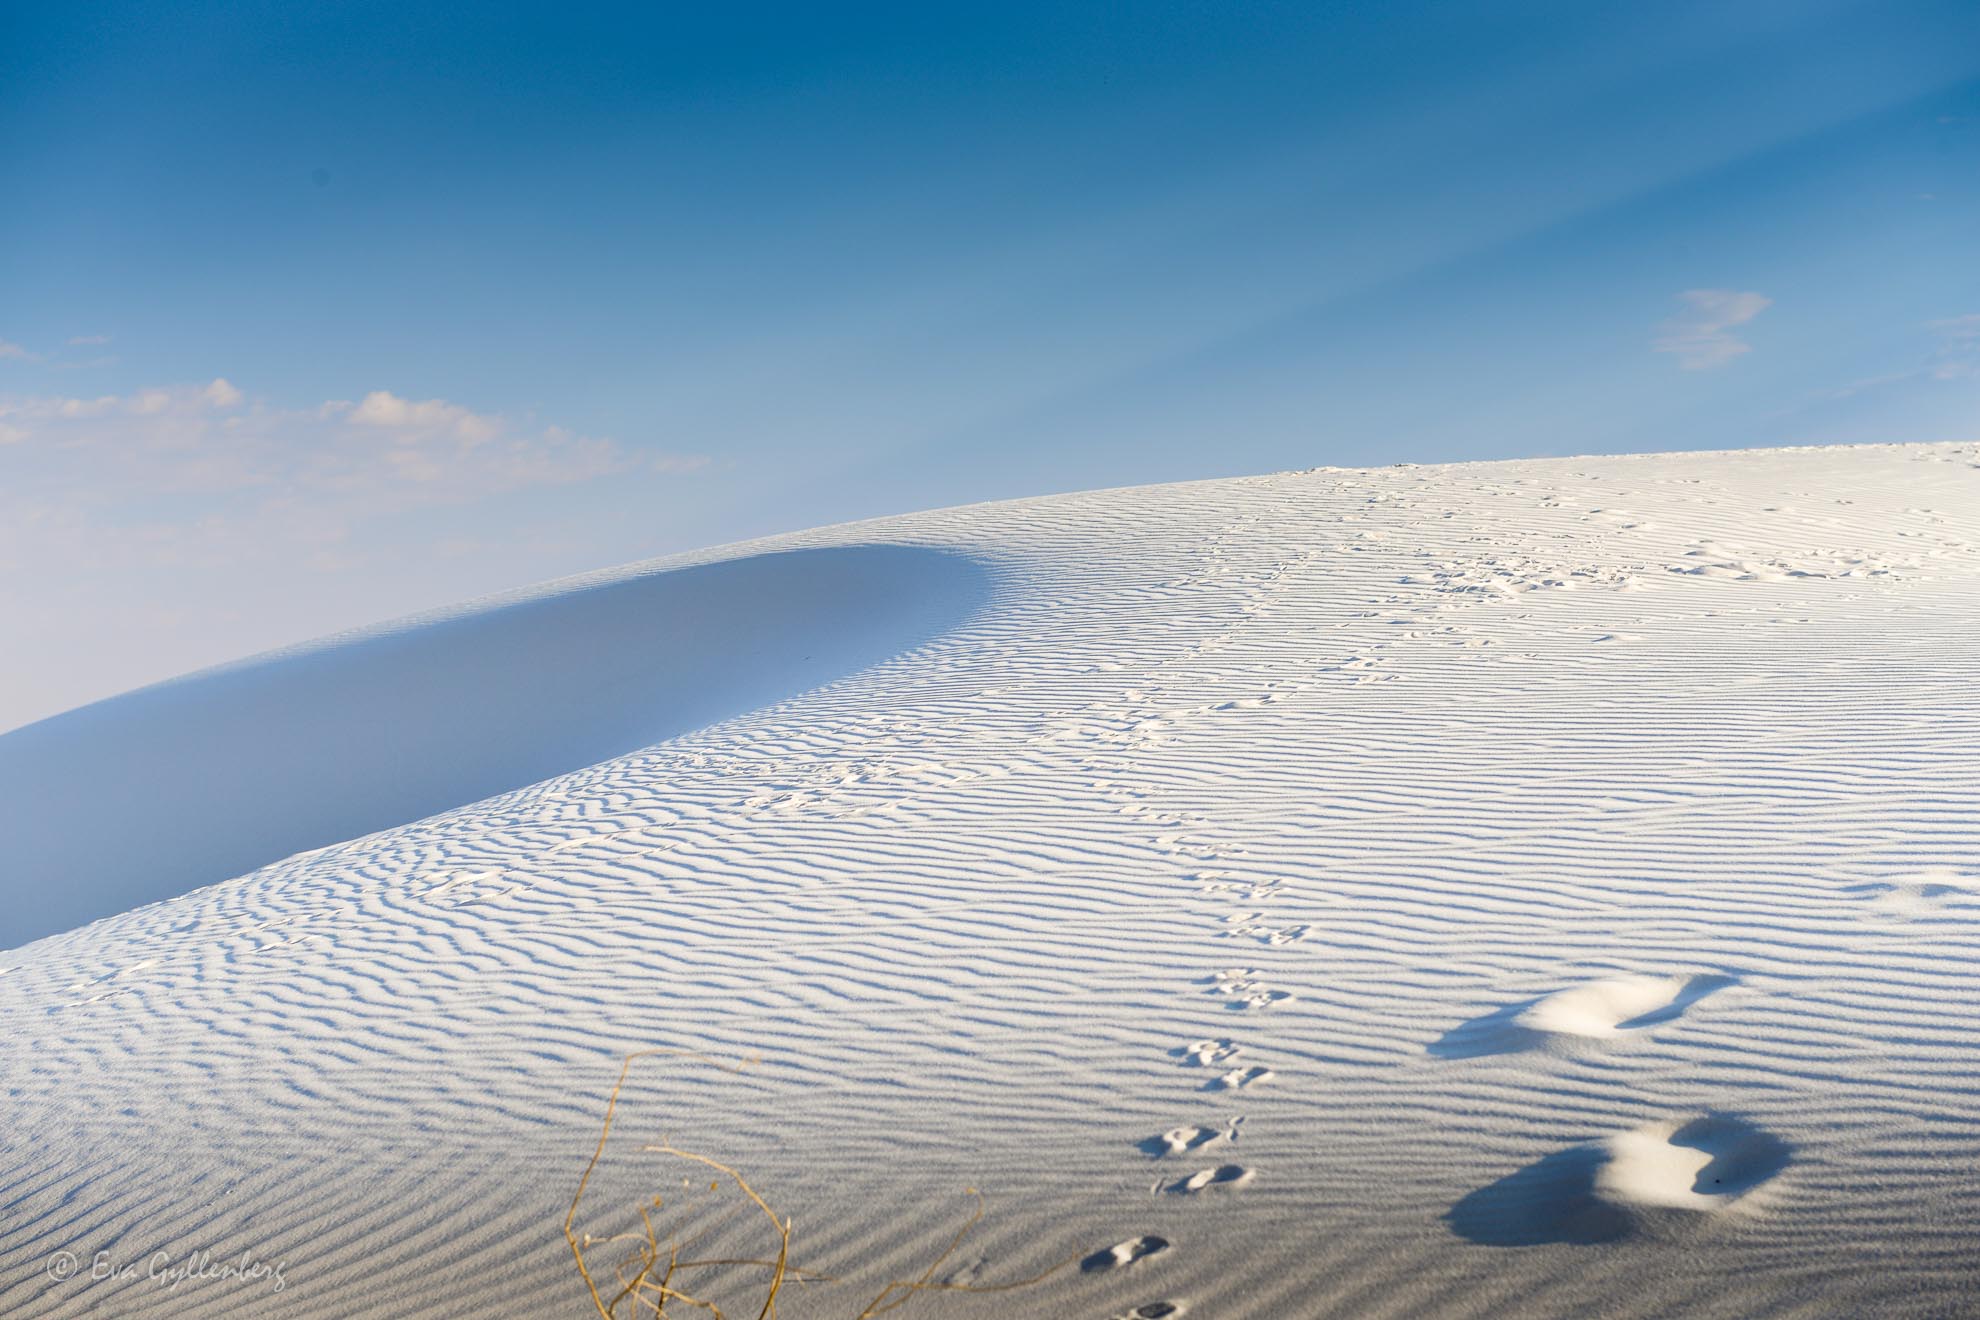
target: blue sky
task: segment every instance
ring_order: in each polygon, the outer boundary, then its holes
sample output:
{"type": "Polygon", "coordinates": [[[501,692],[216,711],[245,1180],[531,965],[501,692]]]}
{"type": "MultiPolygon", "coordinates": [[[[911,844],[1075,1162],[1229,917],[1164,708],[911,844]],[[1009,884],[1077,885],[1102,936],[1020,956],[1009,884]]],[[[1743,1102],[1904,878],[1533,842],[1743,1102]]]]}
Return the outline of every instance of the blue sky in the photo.
{"type": "Polygon", "coordinates": [[[7,616],[0,728],[191,667],[463,597],[656,553],[873,514],[1058,490],[1344,464],[1805,443],[1973,438],[1980,404],[1980,5],[1953,2],[1533,3],[761,6],[105,3],[0,9],[0,611],[7,616]]]}

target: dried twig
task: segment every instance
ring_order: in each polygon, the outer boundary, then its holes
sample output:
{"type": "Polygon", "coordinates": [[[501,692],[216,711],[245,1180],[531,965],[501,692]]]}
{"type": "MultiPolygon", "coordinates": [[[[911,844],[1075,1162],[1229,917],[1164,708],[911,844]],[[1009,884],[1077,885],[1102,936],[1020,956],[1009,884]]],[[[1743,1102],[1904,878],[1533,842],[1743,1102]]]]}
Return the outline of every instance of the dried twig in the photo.
{"type": "MultiPolygon", "coordinates": [[[[605,1151],[620,1097],[634,1062],[644,1058],[671,1056],[712,1063],[734,1073],[758,1060],[729,1063],[692,1051],[658,1048],[629,1052],[609,1096],[598,1142],[580,1180],[564,1222],[564,1233],[600,1320],[619,1320],[619,1307],[631,1301],[636,1318],[649,1305],[654,1320],[667,1320],[670,1306],[693,1308],[717,1320],[728,1319],[713,1299],[690,1294],[678,1280],[696,1270],[752,1265],[769,1271],[768,1285],[755,1320],[776,1320],[778,1299],[786,1280],[837,1282],[835,1277],[799,1268],[789,1262],[792,1219],[780,1216],[737,1169],[706,1156],[668,1144],[647,1145],[642,1150],[694,1162],[727,1177],[761,1212],[778,1234],[778,1249],[774,1258],[724,1257],[682,1259],[681,1251],[721,1227],[720,1220],[685,1243],[672,1239],[663,1250],[648,1206],[639,1209],[642,1231],[598,1238],[576,1231],[579,1206],[605,1151]],[[619,1291],[606,1298],[586,1258],[586,1250],[628,1241],[635,1246],[614,1270],[619,1291]]],[[[1078,1259],[1075,1254],[1028,1278],[992,1285],[938,1282],[934,1275],[954,1254],[985,1215],[985,1199],[974,1187],[965,1190],[977,1203],[971,1215],[919,1277],[890,1281],[854,1319],[869,1320],[900,1308],[924,1292],[997,1293],[1033,1286],[1078,1259]]],[[[720,1182],[710,1182],[709,1191],[716,1191],[720,1182]]],[[[656,1196],[651,1208],[662,1205],[656,1196]]]]}

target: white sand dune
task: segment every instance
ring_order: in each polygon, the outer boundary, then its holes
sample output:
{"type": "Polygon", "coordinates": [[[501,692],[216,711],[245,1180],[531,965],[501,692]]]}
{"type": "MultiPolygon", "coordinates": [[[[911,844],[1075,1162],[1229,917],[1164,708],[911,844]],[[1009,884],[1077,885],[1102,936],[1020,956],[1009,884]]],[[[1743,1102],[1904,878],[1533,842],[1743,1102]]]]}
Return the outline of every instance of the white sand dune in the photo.
{"type": "MultiPolygon", "coordinates": [[[[1980,1290],[1980,799],[1980,445],[1658,455],[1293,474],[995,504],[815,531],[590,582],[162,686],[0,738],[14,938],[158,899],[2,953],[0,1314],[318,1317],[588,1313],[560,1228],[625,1051],[678,1049],[634,1064],[583,1218],[601,1233],[636,1226],[639,1207],[713,1228],[692,1250],[726,1258],[769,1252],[759,1213],[660,1144],[735,1165],[794,1226],[781,1316],[853,1316],[889,1279],[918,1277],[984,1199],[984,1218],[931,1278],[978,1288],[1052,1271],[1015,1293],[923,1292],[894,1314],[1076,1317],[1956,1315],[1980,1290]],[[146,1279],[146,1261],[203,1252],[282,1265],[283,1279],[146,1279]],[[90,1279],[97,1257],[138,1277],[90,1279]]],[[[763,1271],[727,1265],[699,1282],[736,1303],[763,1271]]]]}

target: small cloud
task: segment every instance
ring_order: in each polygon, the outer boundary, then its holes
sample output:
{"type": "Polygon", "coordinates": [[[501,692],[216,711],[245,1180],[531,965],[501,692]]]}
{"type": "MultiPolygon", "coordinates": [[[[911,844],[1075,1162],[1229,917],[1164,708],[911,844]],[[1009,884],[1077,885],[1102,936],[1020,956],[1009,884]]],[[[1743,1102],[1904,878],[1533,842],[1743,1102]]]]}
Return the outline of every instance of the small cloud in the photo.
{"type": "Polygon", "coordinates": [[[30,352],[18,344],[0,339],[0,360],[10,359],[28,361],[40,361],[40,356],[30,352]]]}
{"type": "Polygon", "coordinates": [[[95,335],[80,335],[71,337],[66,341],[67,345],[74,347],[91,346],[100,346],[110,343],[112,338],[108,335],[97,334],[95,335]]]}
{"type": "Polygon", "coordinates": [[[1758,292],[1708,289],[1683,291],[1679,298],[1688,305],[1688,311],[1666,323],[1662,334],[1652,343],[1654,351],[1676,355],[1683,370],[1719,369],[1750,350],[1750,346],[1731,333],[1734,328],[1750,322],[1774,301],[1758,292]]]}
{"type": "Polygon", "coordinates": [[[399,397],[388,391],[375,391],[366,395],[349,414],[349,421],[355,424],[418,434],[449,433],[470,444],[483,442],[494,437],[501,428],[496,419],[477,414],[464,407],[438,399],[417,402],[399,397]]]}
{"type": "Polygon", "coordinates": [[[72,420],[97,417],[118,408],[123,401],[115,396],[101,396],[95,399],[65,398],[35,401],[38,406],[47,410],[46,415],[72,420]]]}

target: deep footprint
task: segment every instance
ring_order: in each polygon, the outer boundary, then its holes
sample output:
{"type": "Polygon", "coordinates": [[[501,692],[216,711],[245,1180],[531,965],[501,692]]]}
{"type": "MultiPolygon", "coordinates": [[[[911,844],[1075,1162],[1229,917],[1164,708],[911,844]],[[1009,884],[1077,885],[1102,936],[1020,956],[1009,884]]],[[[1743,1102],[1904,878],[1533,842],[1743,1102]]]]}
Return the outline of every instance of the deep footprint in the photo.
{"type": "Polygon", "coordinates": [[[1898,916],[1915,918],[1930,916],[1949,905],[1971,902],[1974,878],[1949,867],[1930,867],[1896,879],[1852,885],[1847,892],[1869,900],[1870,905],[1898,916]]]}
{"type": "Polygon", "coordinates": [[[1707,1115],[1689,1120],[1652,1123],[1616,1136],[1604,1143],[1607,1159],[1594,1181],[1597,1194],[1619,1204],[1713,1213],[1732,1206],[1787,1165],[1791,1151],[1783,1140],[1745,1121],[1725,1115],[1707,1115]]]}
{"type": "Polygon", "coordinates": [[[1592,1244],[1622,1240],[1655,1223],[1668,1228],[1703,1222],[1739,1203],[1785,1168],[1793,1153],[1786,1142],[1756,1125],[1729,1115],[1710,1114],[1692,1119],[1658,1122],[1554,1153],[1460,1199],[1444,1217],[1453,1232],[1472,1241],[1490,1246],[1528,1246],[1552,1243],[1592,1244]]]}
{"type": "Polygon", "coordinates": [[[1227,1072],[1207,1083],[1204,1089],[1217,1090],[1237,1090],[1268,1081],[1277,1076],[1271,1068],[1255,1065],[1247,1068],[1235,1069],[1227,1072]]]}
{"type": "Polygon", "coordinates": [[[1081,1272],[1091,1273],[1126,1268],[1167,1250],[1170,1245],[1167,1239],[1154,1235],[1145,1235],[1096,1252],[1081,1261],[1081,1272]]]}
{"type": "Polygon", "coordinates": [[[1428,1053],[1444,1058],[1468,1058],[1616,1039],[1681,1017],[1691,1006],[1711,994],[1738,983],[1738,978],[1726,974],[1664,976],[1632,975],[1609,977],[1559,990],[1538,999],[1508,1005],[1455,1027],[1428,1047],[1428,1053]]]}
{"type": "Polygon", "coordinates": [[[1185,1179],[1180,1179],[1161,1186],[1160,1190],[1169,1194],[1192,1195],[1219,1189],[1234,1189],[1250,1182],[1254,1176],[1254,1171],[1238,1164],[1226,1164],[1201,1170],[1185,1179]]]}
{"type": "Polygon", "coordinates": [[[1197,1126],[1178,1127],[1138,1143],[1141,1150],[1157,1158],[1172,1157],[1217,1144],[1234,1143],[1237,1139],[1239,1126],[1243,1121],[1241,1117],[1233,1120],[1221,1130],[1197,1126]]]}
{"type": "Polygon", "coordinates": [[[1240,1052],[1240,1047],[1229,1039],[1207,1040],[1197,1041],[1170,1051],[1171,1056],[1181,1059],[1186,1065],[1204,1067],[1228,1061],[1240,1052]]]}
{"type": "Polygon", "coordinates": [[[1257,979],[1255,969],[1229,969],[1204,980],[1210,987],[1208,993],[1225,997],[1228,1001],[1227,1007],[1238,1011],[1254,1008],[1263,1008],[1294,998],[1290,992],[1267,988],[1257,979]]]}

